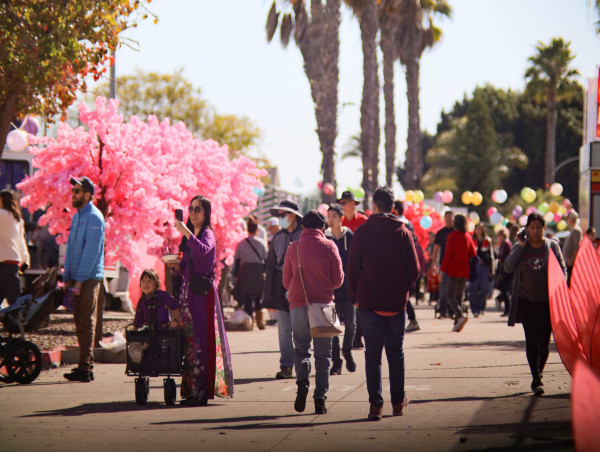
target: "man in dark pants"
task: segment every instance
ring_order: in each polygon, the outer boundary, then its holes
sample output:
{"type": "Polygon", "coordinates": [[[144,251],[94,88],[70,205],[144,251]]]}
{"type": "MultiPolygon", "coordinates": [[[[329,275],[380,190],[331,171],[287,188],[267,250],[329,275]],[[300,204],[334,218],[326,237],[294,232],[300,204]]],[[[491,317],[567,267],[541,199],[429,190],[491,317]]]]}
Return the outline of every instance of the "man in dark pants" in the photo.
{"type": "MultiPolygon", "coordinates": [[[[344,323],[345,327],[342,349],[342,354],[346,362],[346,367],[349,372],[356,372],[356,364],[352,356],[352,348],[356,327],[356,319],[355,308],[348,296],[345,279],[341,286],[334,290],[334,300],[337,312],[344,323]]],[[[347,257],[353,236],[352,232],[348,227],[342,226],[342,220],[344,213],[343,208],[340,204],[334,203],[329,206],[327,221],[329,228],[325,232],[326,237],[333,241],[336,245],[342,261],[342,265],[344,272],[346,271],[347,257]]],[[[330,375],[341,375],[342,364],[343,362],[340,356],[340,341],[338,336],[332,337],[332,366],[330,370],[330,375]]]]}
{"type": "Polygon", "coordinates": [[[103,215],[94,205],[91,201],[95,190],[93,183],[86,176],[79,179],[69,179],[72,186],[72,205],[79,211],[72,217],[65,258],[63,280],[73,293],[74,317],[79,348],[79,364],[70,373],[64,374],[65,378],[71,381],[90,382],[94,378],[92,373],[93,361],[93,349],[96,311],[100,286],[104,273],[104,231],[105,227],[103,215]]]}
{"type": "MultiPolygon", "coordinates": [[[[451,210],[447,210],[444,215],[445,227],[441,229],[436,233],[433,250],[432,263],[436,271],[438,271],[445,254],[446,243],[448,236],[454,229],[454,214],[451,210]]],[[[449,309],[447,297],[447,287],[448,277],[445,272],[440,271],[441,276],[441,280],[439,293],[438,310],[440,318],[446,318],[449,314],[449,309]]]]}
{"type": "Polygon", "coordinates": [[[416,281],[420,272],[420,268],[411,233],[407,229],[392,213],[394,197],[393,191],[387,187],[378,187],[373,196],[374,214],[355,233],[349,254],[346,274],[348,291],[351,300],[356,300],[362,323],[365,342],[365,361],[367,385],[370,407],[369,420],[380,420],[383,408],[381,362],[383,347],[385,347],[389,368],[389,378],[393,415],[402,416],[408,401],[404,388],[404,361],[403,344],[405,325],[405,311],[410,288],[416,281]]]}

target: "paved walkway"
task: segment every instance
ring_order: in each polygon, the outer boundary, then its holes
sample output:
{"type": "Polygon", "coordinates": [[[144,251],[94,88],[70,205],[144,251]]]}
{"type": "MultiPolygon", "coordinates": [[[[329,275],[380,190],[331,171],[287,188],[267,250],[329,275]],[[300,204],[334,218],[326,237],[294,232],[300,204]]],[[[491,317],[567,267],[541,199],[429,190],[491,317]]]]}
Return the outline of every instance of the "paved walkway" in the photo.
{"type": "Polygon", "coordinates": [[[152,378],[148,406],[139,406],[135,403],[133,378],[124,375],[124,364],[98,364],[95,369],[95,381],[87,384],[66,382],[62,377],[67,367],[46,371],[31,385],[0,385],[0,451],[140,450],[299,451],[370,451],[573,450],[570,422],[570,378],[555,350],[551,353],[545,373],[546,396],[538,398],[531,397],[529,371],[526,361],[522,327],[509,328],[496,311],[491,310],[482,318],[470,320],[462,333],[451,333],[452,321],[434,320],[432,308],[420,305],[417,309],[421,331],[408,334],[405,342],[407,392],[411,401],[403,417],[391,417],[389,387],[385,387],[384,418],[379,422],[367,421],[368,404],[362,351],[354,351],[358,372],[331,377],[327,403],[329,414],[316,416],[311,402],[302,415],[293,410],[296,389],[294,380],[274,380],[279,358],[276,326],[261,331],[229,333],[236,385],[233,399],[215,399],[206,407],[167,407],[163,401],[162,378],[152,378]]]}

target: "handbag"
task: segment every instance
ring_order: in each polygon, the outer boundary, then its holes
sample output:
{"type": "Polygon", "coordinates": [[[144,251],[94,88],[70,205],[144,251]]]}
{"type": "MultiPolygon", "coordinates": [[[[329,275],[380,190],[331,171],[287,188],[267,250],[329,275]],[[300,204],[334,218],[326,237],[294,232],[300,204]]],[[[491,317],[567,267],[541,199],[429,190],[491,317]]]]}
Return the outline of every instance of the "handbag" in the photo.
{"type": "Polygon", "coordinates": [[[299,242],[297,242],[297,249],[298,269],[305,297],[309,320],[311,337],[320,338],[329,338],[340,335],[343,331],[333,302],[329,303],[309,303],[303,279],[302,270],[299,254],[299,242]]]}
{"type": "Polygon", "coordinates": [[[208,277],[195,274],[195,272],[193,269],[193,262],[190,256],[190,270],[189,290],[195,294],[205,296],[211,291],[213,287],[214,276],[214,264],[208,277]]]}

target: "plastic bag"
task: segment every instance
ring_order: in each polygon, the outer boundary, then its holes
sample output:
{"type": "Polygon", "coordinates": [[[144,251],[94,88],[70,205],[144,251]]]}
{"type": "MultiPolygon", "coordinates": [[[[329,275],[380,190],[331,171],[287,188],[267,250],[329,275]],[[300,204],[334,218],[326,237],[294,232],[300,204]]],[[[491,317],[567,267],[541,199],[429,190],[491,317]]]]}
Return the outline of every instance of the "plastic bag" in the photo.
{"type": "Polygon", "coordinates": [[[108,342],[100,342],[100,346],[105,350],[109,350],[115,353],[119,353],[124,350],[125,350],[126,346],[126,341],[123,335],[119,332],[115,332],[112,338],[112,341],[108,342]]]}

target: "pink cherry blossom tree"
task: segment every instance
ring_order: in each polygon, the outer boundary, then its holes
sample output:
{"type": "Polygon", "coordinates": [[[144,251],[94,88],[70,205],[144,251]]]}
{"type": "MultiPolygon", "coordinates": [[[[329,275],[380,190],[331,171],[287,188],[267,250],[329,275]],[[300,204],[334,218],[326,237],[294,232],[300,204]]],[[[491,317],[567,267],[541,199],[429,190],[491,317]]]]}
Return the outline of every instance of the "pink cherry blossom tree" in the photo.
{"type": "Polygon", "coordinates": [[[105,243],[106,265],[112,265],[118,260],[128,269],[132,277],[139,275],[140,243],[144,243],[150,254],[158,256],[175,251],[181,237],[173,225],[173,209],[186,207],[194,195],[203,194],[212,201],[212,223],[217,241],[217,278],[224,260],[231,263],[236,244],[245,236],[239,220],[255,208],[257,198],[253,187],[263,187],[260,178],[266,173],[247,157],[228,160],[227,147],[210,140],[203,142],[193,137],[181,122],[172,126],[168,120],[160,122],[153,116],[145,122],[133,116],[126,123],[118,112],[118,102],[98,97],[96,101],[96,110],[91,110],[83,103],[79,104],[80,120],[84,126],[74,129],[64,122],[59,125],[56,138],[29,136],[30,143],[43,145],[29,148],[34,155],[33,164],[37,171],[17,186],[24,194],[20,204],[31,211],[42,209],[46,211],[39,221],[40,225],[48,225],[50,232],[58,235],[57,242],[66,243],[71,219],[75,212],[71,205],[69,177],[88,176],[96,186],[95,203],[104,215],[106,224],[105,243]]]}

